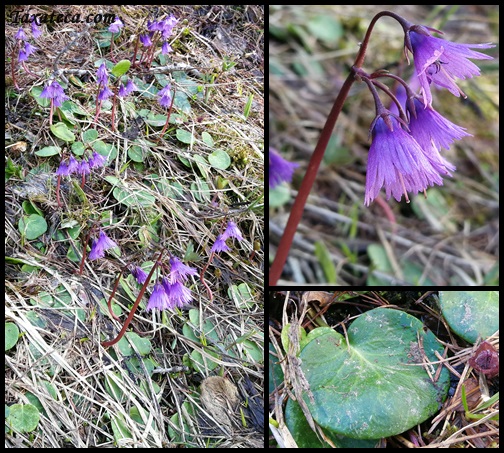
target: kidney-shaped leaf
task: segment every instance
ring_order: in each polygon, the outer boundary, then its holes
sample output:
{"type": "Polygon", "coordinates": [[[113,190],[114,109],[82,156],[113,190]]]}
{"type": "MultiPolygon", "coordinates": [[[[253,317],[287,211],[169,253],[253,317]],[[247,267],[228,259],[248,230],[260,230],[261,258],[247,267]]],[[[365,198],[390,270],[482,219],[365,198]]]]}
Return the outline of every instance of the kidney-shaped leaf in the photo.
{"type": "Polygon", "coordinates": [[[490,336],[499,329],[499,291],[439,291],[440,304],[443,316],[455,333],[470,343],[475,343],[478,337],[484,339],[490,336]]]}
{"type": "MultiPolygon", "coordinates": [[[[306,394],[305,400],[316,422],[323,427],[349,437],[361,439],[372,439],[394,435],[403,432],[428,418],[438,410],[448,391],[449,373],[444,368],[437,382],[433,382],[422,365],[423,350],[430,361],[437,361],[434,351],[442,352],[442,348],[431,331],[425,332],[421,321],[401,311],[383,308],[378,308],[363,314],[351,326],[348,331],[349,346],[344,337],[337,332],[324,328],[324,334],[319,336],[316,329],[307,336],[308,342],[300,354],[303,370],[314,398],[314,404],[306,394]]],[[[437,365],[433,365],[433,379],[437,365]]]]}

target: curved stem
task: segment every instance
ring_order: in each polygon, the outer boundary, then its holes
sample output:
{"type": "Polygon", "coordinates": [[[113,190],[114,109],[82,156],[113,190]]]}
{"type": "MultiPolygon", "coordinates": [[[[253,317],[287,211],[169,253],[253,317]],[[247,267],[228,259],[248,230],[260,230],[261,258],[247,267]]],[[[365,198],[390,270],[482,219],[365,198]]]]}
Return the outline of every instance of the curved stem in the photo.
{"type": "Polygon", "coordinates": [[[149,274],[141,289],[139,294],[121,330],[116,338],[112,340],[103,342],[100,344],[104,347],[108,347],[113,345],[120,341],[120,340],[124,335],[136,311],[141,300],[152,277],[152,276],[160,261],[164,252],[164,248],[160,253],[149,274]]]}
{"type": "Polygon", "coordinates": [[[400,16],[392,12],[388,11],[382,11],[374,16],[368,28],[364,39],[361,45],[361,48],[356,60],[354,66],[358,68],[362,67],[370,36],[375,24],[380,17],[386,16],[391,17],[397,20],[403,28],[406,33],[407,28],[413,24],[410,23],[400,16]]]}
{"type": "Polygon", "coordinates": [[[121,319],[113,312],[111,304],[113,298],[117,290],[120,280],[122,276],[122,272],[121,271],[116,281],[111,294],[108,301],[107,305],[108,305],[109,312],[113,319],[114,319],[118,321],[121,319]]]}

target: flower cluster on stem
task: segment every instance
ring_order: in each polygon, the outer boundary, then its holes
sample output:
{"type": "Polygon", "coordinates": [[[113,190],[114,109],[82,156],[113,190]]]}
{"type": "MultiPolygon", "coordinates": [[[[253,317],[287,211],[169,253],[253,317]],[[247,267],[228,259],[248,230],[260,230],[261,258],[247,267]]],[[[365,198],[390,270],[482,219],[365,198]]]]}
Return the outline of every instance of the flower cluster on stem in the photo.
{"type": "MultiPolygon", "coordinates": [[[[30,43],[27,36],[22,27],[20,27],[15,36],[16,44],[11,55],[11,71],[13,84],[19,91],[19,87],[17,84],[15,73],[15,61],[21,64],[27,73],[36,77],[36,75],[30,72],[25,63],[31,54],[32,54],[39,49],[30,43]]],[[[34,39],[37,39],[42,33],[39,26],[34,19],[31,23],[31,32],[34,39]]]]}
{"type": "MultiPolygon", "coordinates": [[[[450,122],[434,110],[431,89],[432,84],[445,88],[456,96],[466,96],[456,83],[456,79],[465,79],[480,75],[479,68],[469,59],[492,59],[488,55],[472,50],[492,48],[493,44],[458,44],[433,36],[433,32],[442,33],[427,26],[414,24],[391,11],[382,11],[373,18],[362,43],[353,67],[344,83],[325,124],[293,206],[270,271],[269,285],[276,285],[279,279],[310,191],[334,127],[352,84],[356,81],[364,81],[373,93],[377,114],[369,131],[373,138],[368,159],[368,170],[364,200],[368,206],[377,196],[383,186],[388,199],[392,195],[399,201],[403,194],[408,202],[408,191],[415,193],[423,191],[434,184],[442,185],[442,176],[450,176],[455,167],[442,157],[440,152],[442,147],[469,134],[464,129],[450,122]],[[420,93],[408,92],[406,113],[400,105],[400,117],[384,109],[376,94],[377,86],[397,102],[395,96],[376,79],[386,75],[386,71],[378,71],[368,76],[362,69],[371,34],[377,21],[385,15],[396,19],[404,30],[404,49],[406,56],[408,51],[413,54],[415,71],[421,89],[420,93]]],[[[398,81],[407,86],[403,80],[395,76],[398,81]]]]}
{"type": "Polygon", "coordinates": [[[155,56],[156,44],[161,41],[162,42],[161,53],[166,54],[173,51],[168,41],[172,33],[175,25],[180,21],[171,15],[162,20],[150,22],[149,20],[147,24],[148,33],[140,34],[137,40],[133,60],[133,64],[136,65],[145,64],[149,69],[155,56]],[[138,63],[135,61],[139,43],[145,48],[142,57],[138,63]]]}
{"type": "Polygon", "coordinates": [[[93,169],[100,168],[106,166],[108,158],[94,151],[86,158],[84,158],[79,162],[71,155],[68,160],[64,159],[61,162],[56,172],[57,178],[57,184],[56,193],[58,206],[61,208],[60,191],[61,176],[69,176],[73,174],[81,175],[82,180],[81,185],[82,189],[84,187],[86,175],[90,174],[92,168],[93,169]]]}
{"type": "Polygon", "coordinates": [[[233,238],[237,239],[238,241],[242,241],[243,237],[236,223],[232,221],[228,221],[226,228],[223,233],[219,234],[216,239],[211,249],[210,254],[209,260],[203,268],[200,275],[200,279],[207,291],[210,302],[213,300],[213,294],[210,288],[204,279],[204,275],[208,267],[212,261],[215,253],[225,252],[231,250],[226,243],[226,240],[233,238]]]}
{"type": "Polygon", "coordinates": [[[168,309],[172,310],[176,307],[181,308],[191,302],[192,296],[190,289],[185,286],[186,281],[188,280],[189,276],[198,274],[196,269],[186,265],[182,261],[176,257],[172,256],[169,261],[170,269],[168,276],[163,276],[160,283],[156,283],[153,291],[150,297],[146,310],[148,311],[154,309],[164,310],[168,309]]]}

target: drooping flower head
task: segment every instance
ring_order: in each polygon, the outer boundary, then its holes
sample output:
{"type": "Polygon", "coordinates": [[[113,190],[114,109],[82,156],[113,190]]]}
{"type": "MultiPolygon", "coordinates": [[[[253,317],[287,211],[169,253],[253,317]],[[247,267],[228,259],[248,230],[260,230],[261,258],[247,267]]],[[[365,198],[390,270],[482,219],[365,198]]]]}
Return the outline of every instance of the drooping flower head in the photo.
{"type": "Polygon", "coordinates": [[[119,90],[118,95],[122,97],[128,96],[129,94],[135,90],[138,90],[137,86],[136,86],[132,80],[128,80],[126,84],[126,85],[121,84],[119,90]]]}
{"type": "Polygon", "coordinates": [[[124,24],[118,17],[116,17],[113,23],[109,26],[108,31],[112,33],[115,33],[120,32],[121,28],[125,25],[124,24]]]}
{"type": "Polygon", "coordinates": [[[225,241],[225,239],[223,239],[222,235],[219,235],[216,240],[211,249],[211,252],[216,252],[229,251],[230,249],[227,245],[225,241]]]}
{"type": "Polygon", "coordinates": [[[158,92],[157,95],[159,98],[158,102],[162,107],[167,108],[170,106],[171,102],[171,94],[170,92],[171,86],[172,85],[168,84],[158,92]]]}
{"type": "Polygon", "coordinates": [[[112,96],[113,96],[114,93],[107,87],[109,86],[105,86],[102,90],[101,89],[98,96],[98,100],[101,101],[105,100],[112,96]]]}
{"type": "Polygon", "coordinates": [[[56,172],[56,175],[66,176],[70,175],[69,168],[68,164],[66,162],[62,161],[59,166],[56,172]]]}
{"type": "Polygon", "coordinates": [[[140,35],[140,37],[139,37],[142,44],[146,47],[148,47],[152,45],[152,40],[151,42],[150,35],[148,34],[143,34],[145,35],[140,35]]]}
{"type": "Polygon", "coordinates": [[[41,31],[39,26],[36,22],[36,20],[33,20],[31,23],[31,29],[33,37],[36,39],[42,35],[42,31],[41,31]]]}
{"type": "Polygon", "coordinates": [[[64,161],[61,162],[56,172],[56,175],[67,176],[68,176],[74,173],[77,173],[79,169],[79,162],[71,155],[68,162],[64,161]]]}
{"type": "Polygon", "coordinates": [[[20,27],[17,32],[15,36],[16,39],[22,40],[24,41],[28,39],[22,27],[20,27]]]}
{"type": "Polygon", "coordinates": [[[471,48],[482,49],[496,47],[490,43],[478,44],[464,44],[454,43],[431,35],[431,31],[439,31],[420,25],[413,25],[406,31],[405,40],[405,47],[411,51],[413,55],[416,72],[419,79],[423,94],[425,107],[433,102],[429,84],[433,83],[450,91],[453,95],[467,97],[456,84],[455,78],[464,79],[480,75],[480,69],[468,59],[492,59],[492,57],[473,50],[471,48]]]}
{"type": "Polygon", "coordinates": [[[184,286],[182,282],[178,281],[170,282],[170,279],[166,277],[162,279],[162,284],[167,294],[171,304],[171,308],[177,307],[181,308],[188,304],[192,301],[192,294],[190,289],[184,286]]]}
{"type": "Polygon", "coordinates": [[[146,309],[147,312],[153,309],[164,310],[168,309],[172,309],[174,305],[170,299],[163,285],[159,283],[156,283],[153,291],[149,299],[146,309]]]}
{"type": "Polygon", "coordinates": [[[235,238],[240,241],[242,241],[243,237],[240,231],[237,226],[233,221],[229,221],[225,230],[222,235],[222,240],[226,240],[231,237],[235,238]]]}
{"type": "Polygon", "coordinates": [[[373,140],[369,151],[365,195],[365,205],[369,205],[378,195],[381,188],[385,187],[387,200],[392,194],[397,201],[401,200],[402,194],[409,201],[407,192],[417,193],[425,190],[428,186],[443,185],[441,174],[451,176],[450,170],[455,170],[453,166],[432,149],[423,150],[411,134],[402,128],[399,120],[392,116],[385,120],[383,116],[378,116],[371,127],[373,140]]]}
{"type": "Polygon", "coordinates": [[[146,280],[148,275],[141,267],[137,266],[135,266],[131,271],[132,274],[136,280],[139,284],[143,284],[146,280]]]}
{"type": "Polygon", "coordinates": [[[162,54],[165,55],[173,51],[172,47],[170,45],[166,40],[162,45],[162,54]]]}
{"type": "Polygon", "coordinates": [[[180,282],[185,282],[190,275],[196,275],[198,271],[194,268],[186,265],[176,257],[171,257],[169,261],[171,266],[170,270],[169,279],[170,282],[173,283],[177,281],[180,282]]]}
{"type": "Polygon", "coordinates": [[[172,33],[173,27],[177,24],[179,20],[174,17],[176,16],[171,15],[170,16],[163,20],[160,24],[161,25],[160,29],[163,39],[168,39],[172,33]]]}
{"type": "Polygon", "coordinates": [[[69,163],[68,168],[70,174],[76,173],[78,170],[79,162],[71,155],[69,159],[69,163]]]}
{"type": "Polygon", "coordinates": [[[18,57],[18,61],[21,62],[26,61],[31,54],[35,52],[38,48],[34,46],[33,46],[27,41],[25,41],[23,46],[22,44],[21,46],[18,57]]]}
{"type": "Polygon", "coordinates": [[[82,175],[86,175],[90,174],[90,167],[89,162],[85,160],[81,160],[78,165],[77,172],[78,174],[82,175]]]}
{"type": "Polygon", "coordinates": [[[289,162],[282,158],[275,149],[270,147],[269,150],[269,187],[273,188],[280,184],[282,181],[291,182],[294,171],[298,166],[298,164],[289,162]]]}
{"type": "Polygon", "coordinates": [[[91,168],[100,168],[104,166],[107,162],[107,158],[104,156],[94,151],[92,156],[88,161],[90,169],[91,168]]]}
{"type": "Polygon", "coordinates": [[[108,82],[108,76],[107,69],[105,63],[102,63],[99,67],[97,71],[98,84],[102,84],[102,85],[106,86],[108,82]]]}
{"type": "Polygon", "coordinates": [[[60,107],[65,100],[69,99],[69,97],[65,95],[63,88],[59,84],[59,83],[54,80],[51,83],[45,86],[40,95],[41,98],[48,98],[52,100],[54,107],[60,107]]]}
{"type": "Polygon", "coordinates": [[[473,136],[466,132],[465,128],[456,125],[445,118],[430,106],[425,107],[419,99],[415,98],[413,101],[414,113],[408,104],[407,109],[410,119],[409,126],[411,134],[424,151],[433,148],[438,151],[442,148],[449,149],[453,141],[461,139],[465,136],[473,136]]]}
{"type": "Polygon", "coordinates": [[[118,246],[112,239],[111,239],[102,231],[100,231],[98,239],[94,240],[92,246],[91,250],[89,254],[89,260],[93,260],[105,257],[105,251],[118,246]]]}

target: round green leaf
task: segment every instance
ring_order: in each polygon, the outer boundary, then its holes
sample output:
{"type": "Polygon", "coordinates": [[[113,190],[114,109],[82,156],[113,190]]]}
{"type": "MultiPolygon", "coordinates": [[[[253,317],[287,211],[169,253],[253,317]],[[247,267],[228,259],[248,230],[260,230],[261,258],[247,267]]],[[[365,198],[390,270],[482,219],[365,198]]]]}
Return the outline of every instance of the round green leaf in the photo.
{"type": "Polygon", "coordinates": [[[145,123],[152,126],[157,127],[162,127],[166,124],[167,116],[162,114],[155,114],[149,113],[149,115],[148,116],[144,118],[145,123]]]}
{"type": "Polygon", "coordinates": [[[208,164],[204,158],[205,157],[195,154],[197,155],[193,155],[193,159],[201,174],[206,180],[207,177],[207,170],[208,164]]]}
{"type": "Polygon", "coordinates": [[[132,145],[128,150],[128,157],[134,162],[140,163],[144,161],[144,155],[143,151],[141,147],[137,145],[132,145]]]}
{"type": "Polygon", "coordinates": [[[83,143],[84,142],[78,141],[76,142],[74,142],[71,146],[71,150],[74,155],[79,156],[83,156],[86,148],[85,147],[83,143]]]}
{"type": "Polygon", "coordinates": [[[60,122],[52,125],[50,127],[51,130],[55,136],[67,142],[71,142],[75,141],[75,136],[68,128],[64,123],[60,122]]]}
{"type": "Polygon", "coordinates": [[[243,348],[245,351],[248,357],[255,362],[260,363],[262,363],[263,359],[263,351],[261,347],[254,342],[249,340],[245,340],[242,344],[243,344],[243,348]]]}
{"type": "Polygon", "coordinates": [[[183,143],[188,144],[192,144],[194,140],[193,136],[191,132],[180,129],[176,129],[176,135],[177,139],[183,143]]]}
{"type": "Polygon", "coordinates": [[[40,95],[43,90],[43,86],[35,86],[30,92],[31,94],[39,105],[43,107],[48,107],[50,104],[50,99],[48,98],[41,98],[40,95]]]}
{"type": "MultiPolygon", "coordinates": [[[[294,346],[291,349],[290,344],[289,332],[292,327],[292,329],[296,328],[290,323],[286,323],[282,329],[281,334],[281,340],[282,346],[285,352],[289,352],[294,346]]],[[[299,339],[300,344],[298,347],[302,348],[306,343],[306,336],[307,338],[306,331],[300,326],[298,326],[298,330],[297,336],[299,339]]]]}
{"type": "Polygon", "coordinates": [[[114,76],[119,78],[120,77],[126,73],[129,69],[132,63],[128,60],[120,60],[114,67],[111,72],[114,76]]]}
{"type": "Polygon", "coordinates": [[[47,223],[45,219],[41,216],[37,214],[33,214],[28,216],[22,216],[19,222],[18,227],[21,234],[25,236],[29,240],[35,239],[43,234],[47,231],[47,223]]]}
{"type": "Polygon", "coordinates": [[[34,405],[28,404],[15,404],[10,407],[10,412],[7,420],[10,425],[16,431],[22,433],[26,433],[35,430],[39,422],[40,416],[38,411],[34,405]]]}
{"type": "Polygon", "coordinates": [[[96,140],[93,144],[92,146],[95,151],[104,156],[107,157],[109,162],[116,158],[117,154],[117,148],[112,144],[106,143],[101,140],[96,140]]]}
{"type": "MultiPolygon", "coordinates": [[[[436,383],[432,381],[422,365],[423,349],[429,361],[437,361],[434,351],[442,353],[443,349],[431,331],[425,332],[421,321],[401,311],[379,307],[362,315],[348,329],[349,346],[344,337],[337,332],[325,330],[325,334],[319,336],[316,329],[307,336],[308,342],[300,354],[301,366],[312,392],[313,402],[306,391],[304,399],[317,423],[321,426],[342,435],[359,439],[374,439],[399,434],[422,422],[431,416],[440,408],[448,390],[449,372],[443,369],[436,383]]],[[[433,377],[438,365],[433,365],[433,377]]]]}
{"type": "Polygon", "coordinates": [[[223,170],[227,169],[230,165],[231,164],[231,160],[229,156],[225,151],[221,150],[217,150],[208,156],[208,160],[213,167],[223,170]]]}
{"type": "MultiPolygon", "coordinates": [[[[150,353],[151,348],[151,344],[149,339],[143,338],[134,332],[127,332],[126,337],[134,344],[138,351],[141,356],[146,355],[150,353]]],[[[130,356],[136,352],[134,350],[128,341],[120,342],[119,341],[118,345],[122,355],[125,356],[130,356]]]]}
{"type": "Polygon", "coordinates": [[[214,144],[214,141],[212,137],[208,132],[204,131],[202,134],[202,139],[205,144],[211,148],[213,148],[214,144]]]}
{"type": "Polygon", "coordinates": [[[499,328],[499,291],[439,291],[439,298],[442,314],[454,332],[467,341],[474,344],[480,336],[483,340],[495,333],[499,328]]]}
{"type": "Polygon", "coordinates": [[[19,335],[19,330],[16,324],[12,323],[5,323],[5,351],[6,351],[12,348],[17,343],[19,335]]]}
{"type": "Polygon", "coordinates": [[[269,190],[269,207],[280,207],[288,203],[291,198],[290,192],[285,184],[282,184],[272,189],[269,190]]]}
{"type": "Polygon", "coordinates": [[[74,116],[73,103],[69,101],[65,101],[58,109],[59,117],[62,120],[64,120],[74,126],[77,122],[74,116]]]}
{"type": "Polygon", "coordinates": [[[55,155],[60,153],[61,149],[60,147],[56,146],[48,146],[34,152],[35,155],[43,157],[47,157],[55,155]]]}
{"type": "Polygon", "coordinates": [[[98,137],[98,131],[95,129],[87,129],[82,135],[84,143],[85,142],[91,142],[97,139],[98,137]]]}

